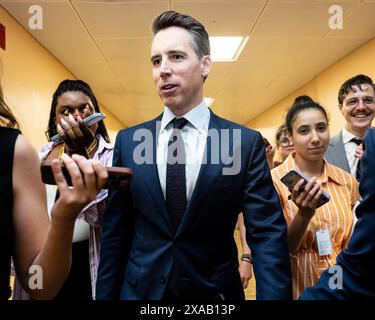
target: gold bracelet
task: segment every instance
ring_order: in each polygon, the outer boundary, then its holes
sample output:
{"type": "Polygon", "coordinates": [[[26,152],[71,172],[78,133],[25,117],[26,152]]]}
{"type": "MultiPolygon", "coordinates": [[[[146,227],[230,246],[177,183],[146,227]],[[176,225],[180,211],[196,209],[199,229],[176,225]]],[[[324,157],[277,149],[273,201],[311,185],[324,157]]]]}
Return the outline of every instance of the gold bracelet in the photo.
{"type": "Polygon", "coordinates": [[[61,161],[61,157],[62,155],[65,151],[65,145],[64,142],[60,148],[58,158],[59,161],[61,161]]]}
{"type": "Polygon", "coordinates": [[[90,156],[91,152],[96,148],[98,144],[96,138],[94,138],[94,140],[86,149],[88,156],[90,156]]]}

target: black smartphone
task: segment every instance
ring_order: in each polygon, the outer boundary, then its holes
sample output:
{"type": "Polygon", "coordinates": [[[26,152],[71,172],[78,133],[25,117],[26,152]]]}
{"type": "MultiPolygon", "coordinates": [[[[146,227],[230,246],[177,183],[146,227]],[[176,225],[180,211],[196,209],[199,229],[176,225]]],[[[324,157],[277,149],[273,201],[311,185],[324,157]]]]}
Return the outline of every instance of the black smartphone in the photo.
{"type": "Polygon", "coordinates": [[[263,137],[263,138],[266,148],[270,145],[270,142],[267,140],[269,139],[267,139],[263,137]]]}
{"type": "MultiPolygon", "coordinates": [[[[102,189],[126,189],[129,185],[132,175],[132,170],[128,168],[118,167],[106,167],[108,174],[108,178],[106,183],[102,189]]],[[[43,183],[47,184],[56,185],[56,181],[55,181],[51,165],[52,160],[44,160],[41,164],[41,169],[42,179],[43,183]]],[[[69,186],[72,186],[72,182],[68,171],[66,167],[62,164],[62,171],[67,182],[69,186]]]]}
{"type": "MultiPolygon", "coordinates": [[[[102,120],[106,117],[105,114],[101,113],[95,113],[83,119],[84,123],[88,126],[90,126],[102,120]]],[[[59,134],[57,134],[50,138],[51,142],[58,143],[63,142],[63,141],[59,134]]]]}
{"type": "MultiPolygon", "coordinates": [[[[295,168],[292,168],[286,175],[281,178],[281,182],[288,187],[288,188],[291,193],[293,189],[296,184],[302,179],[305,181],[300,190],[301,192],[305,187],[310,179],[303,174],[302,172],[295,168]]],[[[330,200],[330,195],[323,191],[320,198],[317,203],[316,208],[318,208],[326,203],[330,200]]]]}

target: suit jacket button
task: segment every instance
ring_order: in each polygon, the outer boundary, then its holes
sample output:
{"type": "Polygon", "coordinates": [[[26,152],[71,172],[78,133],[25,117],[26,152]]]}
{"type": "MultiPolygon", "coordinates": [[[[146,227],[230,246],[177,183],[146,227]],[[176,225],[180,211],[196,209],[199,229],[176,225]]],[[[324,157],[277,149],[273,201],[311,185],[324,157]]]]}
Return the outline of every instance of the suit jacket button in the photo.
{"type": "Polygon", "coordinates": [[[162,284],[166,284],[166,282],[167,282],[165,277],[161,277],[160,279],[160,283],[162,284]]]}

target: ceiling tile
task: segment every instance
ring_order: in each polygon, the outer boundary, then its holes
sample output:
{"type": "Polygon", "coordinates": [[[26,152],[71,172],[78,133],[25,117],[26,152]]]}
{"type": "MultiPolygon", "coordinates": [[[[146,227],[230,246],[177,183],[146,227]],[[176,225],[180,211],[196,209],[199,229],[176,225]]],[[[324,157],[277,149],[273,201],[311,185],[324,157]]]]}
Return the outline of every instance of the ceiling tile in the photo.
{"type": "Polygon", "coordinates": [[[126,61],[110,60],[107,62],[111,65],[118,77],[125,78],[129,78],[140,77],[152,79],[152,66],[150,62],[142,62],[126,61]]]}
{"type": "Polygon", "coordinates": [[[319,37],[309,38],[311,37],[299,38],[288,38],[287,42],[285,38],[256,38],[250,37],[247,43],[240,56],[239,55],[239,60],[274,60],[295,59],[306,54],[320,39],[319,37]]]}
{"type": "Polygon", "coordinates": [[[375,7],[375,2],[373,3],[364,3],[359,6],[351,12],[345,18],[343,24],[343,29],[331,30],[327,36],[329,38],[367,38],[369,39],[373,37],[375,33],[375,21],[374,17],[375,7]]]}
{"type": "Polygon", "coordinates": [[[98,78],[98,77],[107,79],[115,76],[109,66],[104,62],[72,62],[66,61],[65,65],[68,69],[78,77],[82,79],[94,78],[98,78]]]}
{"type": "Polygon", "coordinates": [[[246,36],[249,32],[256,19],[260,13],[263,6],[264,1],[244,1],[236,3],[232,3],[232,1],[222,2],[205,2],[193,3],[190,1],[172,2],[173,6],[172,7],[173,9],[193,16],[204,24],[210,36],[246,36]]]}
{"type": "Polygon", "coordinates": [[[244,82],[249,79],[261,79],[263,78],[272,79],[278,76],[283,72],[287,70],[293,62],[293,60],[278,60],[264,60],[242,61],[238,61],[235,65],[230,74],[230,78],[240,78],[244,82]]]}
{"type": "MultiPolygon", "coordinates": [[[[328,24],[329,18],[330,16],[328,12],[331,3],[319,1],[298,2],[292,1],[285,2],[273,1],[268,4],[253,32],[251,34],[252,37],[258,37],[263,38],[267,37],[272,38],[278,38],[283,37],[283,39],[301,37],[320,37],[330,31],[328,24]]],[[[355,5],[352,2],[348,3],[340,3],[344,11],[348,11],[355,5]]]]}
{"type": "Polygon", "coordinates": [[[60,39],[44,39],[40,41],[50,52],[62,62],[86,62],[104,62],[103,58],[96,46],[94,42],[90,39],[68,39],[64,40],[60,39]]]}
{"type": "Polygon", "coordinates": [[[46,39],[75,39],[88,38],[88,34],[69,1],[34,1],[22,2],[15,0],[17,1],[0,1],[1,5],[9,12],[16,17],[19,22],[32,34],[39,40],[46,39]],[[42,30],[33,30],[29,28],[29,21],[33,14],[29,14],[28,12],[31,5],[37,3],[42,8],[43,26],[42,30]]]}
{"type": "Polygon", "coordinates": [[[101,49],[107,60],[112,60],[135,61],[143,61],[150,66],[151,66],[150,60],[151,54],[150,55],[151,45],[151,38],[145,39],[105,39],[99,38],[97,42],[101,49]]]}
{"type": "Polygon", "coordinates": [[[315,47],[306,55],[299,60],[290,65],[290,66],[284,74],[287,75],[296,75],[304,73],[307,74],[318,74],[350,53],[356,48],[360,46],[366,42],[366,39],[357,38],[353,39],[323,39],[317,43],[315,47]]]}
{"type": "Polygon", "coordinates": [[[209,74],[209,78],[214,77],[224,77],[229,74],[230,71],[234,64],[234,62],[228,61],[214,61],[213,63],[212,61],[211,69],[209,74]]]}
{"type": "Polygon", "coordinates": [[[119,2],[74,2],[79,14],[85,22],[87,26],[94,36],[98,38],[138,38],[151,37],[151,22],[161,12],[168,9],[168,2],[164,1],[154,1],[149,3],[119,2]]]}

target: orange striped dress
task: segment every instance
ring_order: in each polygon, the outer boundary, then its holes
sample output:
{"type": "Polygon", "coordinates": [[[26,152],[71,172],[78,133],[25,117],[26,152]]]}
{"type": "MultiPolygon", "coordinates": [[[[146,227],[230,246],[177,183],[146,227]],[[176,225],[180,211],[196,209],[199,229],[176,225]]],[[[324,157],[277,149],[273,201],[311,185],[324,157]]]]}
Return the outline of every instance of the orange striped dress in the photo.
{"type": "MultiPolygon", "coordinates": [[[[328,163],[324,159],[324,167],[322,175],[318,178],[322,181],[322,189],[330,195],[330,201],[316,210],[314,217],[311,220],[304,236],[296,253],[290,255],[293,283],[293,293],[294,299],[297,299],[305,288],[315,284],[324,270],[335,264],[337,255],[346,245],[352,232],[354,217],[352,210],[355,204],[359,199],[358,185],[356,180],[353,176],[341,169],[328,163]],[[315,231],[328,228],[331,240],[332,253],[329,255],[319,256],[316,240],[315,231]]],[[[280,180],[291,168],[298,168],[295,162],[292,153],[282,164],[271,171],[274,184],[279,196],[281,204],[287,225],[289,225],[298,211],[298,208],[292,200],[287,200],[290,193],[288,189],[280,180]]]]}

